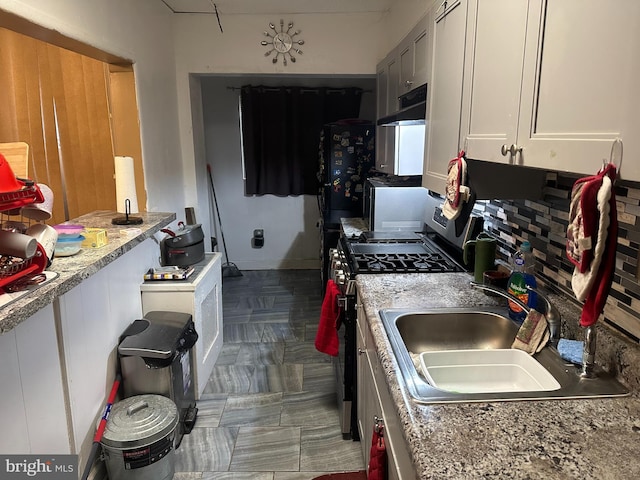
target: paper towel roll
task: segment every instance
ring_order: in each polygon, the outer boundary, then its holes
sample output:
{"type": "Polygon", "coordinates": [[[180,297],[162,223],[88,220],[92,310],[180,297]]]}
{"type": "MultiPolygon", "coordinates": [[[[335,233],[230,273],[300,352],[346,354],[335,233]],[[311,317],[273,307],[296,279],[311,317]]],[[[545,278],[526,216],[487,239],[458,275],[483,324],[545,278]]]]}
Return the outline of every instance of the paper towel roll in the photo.
{"type": "Polygon", "coordinates": [[[115,156],[115,172],[116,190],[117,212],[126,213],[125,208],[125,202],[128,198],[130,202],[130,213],[139,213],[138,206],[135,183],[135,178],[133,158],[125,156],[115,156]]]}

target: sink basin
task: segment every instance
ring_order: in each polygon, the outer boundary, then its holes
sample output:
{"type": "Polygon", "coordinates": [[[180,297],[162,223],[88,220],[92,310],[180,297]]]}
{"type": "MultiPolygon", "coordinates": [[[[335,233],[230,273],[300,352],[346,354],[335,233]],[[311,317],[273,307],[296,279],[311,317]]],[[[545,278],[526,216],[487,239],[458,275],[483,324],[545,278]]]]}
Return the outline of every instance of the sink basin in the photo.
{"type": "Polygon", "coordinates": [[[564,361],[554,347],[548,346],[532,357],[519,350],[512,350],[511,345],[520,327],[508,317],[505,308],[447,308],[420,311],[404,309],[382,309],[379,313],[400,369],[400,376],[411,396],[418,402],[431,403],[501,401],[545,399],[568,399],[623,396],[629,394],[628,390],[613,377],[600,371],[595,378],[581,378],[580,367],[564,361]],[[520,352],[511,355],[511,359],[499,358],[500,352],[520,352]],[[539,376],[537,380],[531,380],[533,370],[539,376]],[[520,354],[532,362],[526,362],[520,354]]]}

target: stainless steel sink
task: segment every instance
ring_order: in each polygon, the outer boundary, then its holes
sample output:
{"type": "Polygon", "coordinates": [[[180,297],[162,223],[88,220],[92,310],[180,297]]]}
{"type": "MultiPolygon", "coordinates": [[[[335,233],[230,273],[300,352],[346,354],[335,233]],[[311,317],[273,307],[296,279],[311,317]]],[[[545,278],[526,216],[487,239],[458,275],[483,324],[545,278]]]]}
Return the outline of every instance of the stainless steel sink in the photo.
{"type": "Polygon", "coordinates": [[[380,309],[380,315],[395,356],[400,367],[401,376],[411,396],[417,401],[424,403],[472,402],[611,397],[628,395],[629,391],[612,376],[601,370],[595,378],[584,378],[580,376],[580,367],[564,361],[555,348],[548,346],[533,357],[557,380],[561,387],[555,390],[543,391],[475,393],[463,393],[449,392],[432,387],[417,370],[409,352],[417,355],[426,351],[510,348],[520,326],[507,317],[505,308],[448,308],[419,311],[404,309],[380,309]]]}

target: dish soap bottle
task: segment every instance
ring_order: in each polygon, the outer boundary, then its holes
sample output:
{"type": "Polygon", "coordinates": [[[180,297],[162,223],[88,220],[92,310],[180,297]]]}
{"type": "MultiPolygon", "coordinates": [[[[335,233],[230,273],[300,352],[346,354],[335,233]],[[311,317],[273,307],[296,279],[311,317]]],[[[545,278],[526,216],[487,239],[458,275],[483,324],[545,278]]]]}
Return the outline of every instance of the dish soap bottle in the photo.
{"type": "MultiPolygon", "coordinates": [[[[531,250],[531,246],[528,241],[524,241],[512,257],[512,273],[509,279],[508,284],[507,291],[518,298],[525,304],[531,308],[535,308],[537,303],[537,297],[535,293],[526,288],[527,286],[536,289],[536,282],[534,274],[535,270],[535,261],[531,250]]],[[[509,300],[509,316],[516,322],[521,324],[525,319],[527,314],[523,309],[513,302],[509,300]]]]}

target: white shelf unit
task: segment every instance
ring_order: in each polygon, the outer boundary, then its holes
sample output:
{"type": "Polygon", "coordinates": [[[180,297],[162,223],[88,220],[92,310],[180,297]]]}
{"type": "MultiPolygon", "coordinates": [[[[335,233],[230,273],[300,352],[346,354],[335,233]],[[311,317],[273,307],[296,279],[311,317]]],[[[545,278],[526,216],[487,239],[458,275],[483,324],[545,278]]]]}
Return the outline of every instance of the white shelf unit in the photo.
{"type": "Polygon", "coordinates": [[[202,395],[222,347],[223,339],[221,253],[206,253],[203,261],[195,265],[195,272],[187,280],[166,280],[146,281],[141,285],[143,314],[152,311],[171,311],[191,314],[199,337],[192,351],[195,359],[195,370],[194,377],[196,389],[196,400],[202,395]]]}

